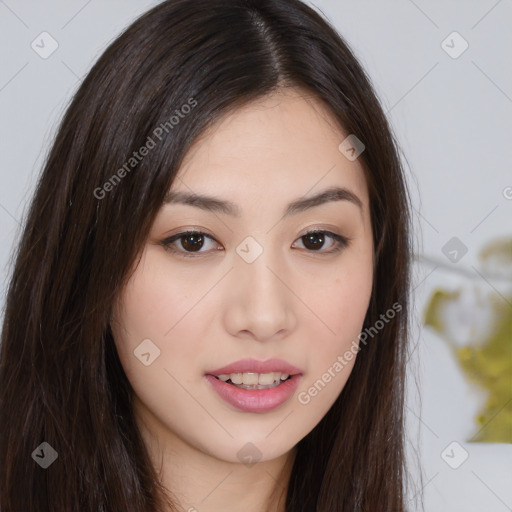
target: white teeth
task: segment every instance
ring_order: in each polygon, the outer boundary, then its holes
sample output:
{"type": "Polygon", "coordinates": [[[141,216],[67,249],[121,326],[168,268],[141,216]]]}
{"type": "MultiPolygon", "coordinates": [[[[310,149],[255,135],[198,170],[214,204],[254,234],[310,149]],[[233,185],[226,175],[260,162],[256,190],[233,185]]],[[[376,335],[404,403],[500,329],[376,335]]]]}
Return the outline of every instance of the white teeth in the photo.
{"type": "Polygon", "coordinates": [[[231,375],[230,373],[230,378],[233,384],[242,384],[242,373],[232,373],[231,375]]]}
{"type": "MultiPolygon", "coordinates": [[[[275,381],[279,379],[280,373],[276,372],[269,372],[271,373],[254,374],[252,374],[259,378],[257,378],[257,384],[262,385],[270,385],[274,383],[275,381]]],[[[245,380],[244,378],[244,382],[245,384],[245,380]]]]}
{"type": "Polygon", "coordinates": [[[242,380],[241,384],[250,385],[257,385],[259,382],[259,374],[255,373],[244,372],[242,376],[242,380]]]}
{"type": "Polygon", "coordinates": [[[254,386],[258,385],[267,386],[286,380],[290,374],[278,372],[257,373],[251,372],[246,372],[242,373],[222,374],[218,376],[218,379],[224,382],[231,380],[231,383],[238,385],[254,386]]]}

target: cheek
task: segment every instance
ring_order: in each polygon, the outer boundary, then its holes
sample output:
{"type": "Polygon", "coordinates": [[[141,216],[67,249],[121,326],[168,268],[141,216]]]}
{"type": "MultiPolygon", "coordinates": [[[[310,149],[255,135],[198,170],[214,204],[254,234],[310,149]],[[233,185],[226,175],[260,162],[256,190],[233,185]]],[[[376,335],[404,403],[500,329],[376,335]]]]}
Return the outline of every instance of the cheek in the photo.
{"type": "Polygon", "coordinates": [[[205,283],[196,276],[174,270],[163,255],[155,248],[147,247],[139,265],[122,293],[115,316],[120,334],[120,338],[128,338],[133,342],[140,342],[146,338],[158,340],[160,344],[167,343],[172,338],[174,333],[187,323],[189,310],[193,309],[199,298],[205,293],[205,283]],[[123,331],[119,330],[122,324],[123,331]]]}
{"type": "Polygon", "coordinates": [[[306,405],[312,416],[319,416],[326,412],[341,392],[352,370],[358,353],[359,339],[371,297],[373,273],[370,258],[351,265],[341,266],[329,281],[324,280],[321,287],[308,286],[308,309],[312,312],[309,321],[303,323],[303,328],[308,332],[307,336],[308,370],[297,396],[299,404],[306,405]]]}
{"type": "Polygon", "coordinates": [[[165,390],[167,399],[173,395],[179,397],[182,392],[174,377],[181,383],[187,384],[194,375],[191,369],[208,343],[208,339],[197,333],[208,332],[209,322],[204,319],[205,311],[202,299],[215,282],[197,278],[197,272],[178,270],[170,265],[166,254],[162,254],[157,248],[147,246],[140,262],[123,291],[114,312],[112,330],[118,354],[126,374],[134,389],[145,396],[147,388],[165,390]]]}
{"type": "Polygon", "coordinates": [[[140,266],[125,287],[115,310],[112,325],[113,337],[122,366],[137,398],[136,402],[140,407],[138,413],[155,434],[166,436],[169,428],[186,439],[190,434],[198,437],[204,424],[203,410],[196,404],[187,391],[193,372],[191,368],[199,352],[190,335],[198,326],[193,324],[193,315],[187,313],[197,301],[195,292],[186,286],[191,278],[174,274],[172,278],[165,274],[165,269],[153,260],[152,265],[140,266]],[[144,361],[146,352],[150,356],[144,361]]]}
{"type": "Polygon", "coordinates": [[[345,265],[340,265],[327,274],[311,276],[311,278],[301,280],[302,290],[299,291],[301,297],[305,297],[304,304],[310,313],[304,314],[310,320],[302,324],[303,328],[316,331],[318,339],[322,340],[323,353],[328,353],[330,348],[343,348],[347,342],[357,337],[361,330],[371,297],[373,276],[371,260],[367,258],[362,261],[347,261],[345,265]]]}

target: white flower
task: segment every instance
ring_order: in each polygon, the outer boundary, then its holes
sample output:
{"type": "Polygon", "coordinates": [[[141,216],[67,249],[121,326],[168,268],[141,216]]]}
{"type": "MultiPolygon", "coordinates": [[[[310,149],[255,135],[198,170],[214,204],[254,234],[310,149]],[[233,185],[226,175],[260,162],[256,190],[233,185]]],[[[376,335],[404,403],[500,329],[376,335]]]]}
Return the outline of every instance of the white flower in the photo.
{"type": "Polygon", "coordinates": [[[500,312],[494,303],[489,293],[485,294],[479,286],[473,285],[465,286],[454,292],[439,305],[438,313],[439,323],[444,336],[459,346],[478,345],[485,344],[495,331],[500,317],[500,312]]]}

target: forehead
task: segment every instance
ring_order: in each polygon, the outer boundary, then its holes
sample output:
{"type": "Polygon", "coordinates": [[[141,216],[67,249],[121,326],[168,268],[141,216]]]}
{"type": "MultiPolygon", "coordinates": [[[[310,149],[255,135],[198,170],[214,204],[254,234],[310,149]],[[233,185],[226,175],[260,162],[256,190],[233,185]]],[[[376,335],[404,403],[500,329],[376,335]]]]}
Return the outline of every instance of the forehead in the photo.
{"type": "Polygon", "coordinates": [[[225,115],[196,140],[185,157],[171,190],[227,196],[234,193],[251,201],[274,197],[293,198],[311,194],[332,186],[346,187],[359,196],[366,209],[368,200],[366,180],[362,164],[358,160],[350,161],[339,149],[339,145],[349,134],[342,129],[327,108],[312,95],[299,89],[276,92],[249,103],[225,115]]]}

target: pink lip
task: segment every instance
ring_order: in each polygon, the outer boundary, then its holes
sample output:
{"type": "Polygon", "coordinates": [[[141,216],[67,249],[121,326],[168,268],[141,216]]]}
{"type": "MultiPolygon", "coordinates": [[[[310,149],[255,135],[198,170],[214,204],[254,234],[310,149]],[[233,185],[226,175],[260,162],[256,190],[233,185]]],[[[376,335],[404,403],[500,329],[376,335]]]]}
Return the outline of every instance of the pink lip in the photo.
{"type": "Polygon", "coordinates": [[[302,373],[300,369],[290,364],[283,360],[274,358],[265,361],[261,361],[251,358],[237,361],[230,364],[219,369],[205,372],[208,375],[218,376],[222,374],[239,373],[249,372],[258,373],[263,373],[276,372],[287,373],[291,375],[296,375],[302,373]]]}
{"type": "Polygon", "coordinates": [[[240,360],[218,369],[206,372],[205,378],[221,398],[237,409],[246,412],[253,412],[257,413],[270,411],[284,404],[294,393],[302,377],[302,370],[280,359],[273,359],[259,361],[255,359],[246,359],[240,360]],[[277,372],[290,374],[290,378],[274,388],[247,390],[222,381],[217,378],[220,374],[243,373],[246,372],[260,373],[277,372]]]}
{"type": "Polygon", "coordinates": [[[268,389],[257,390],[249,390],[237,387],[222,381],[211,375],[205,375],[205,378],[222,399],[234,407],[245,412],[252,412],[257,413],[269,411],[278,407],[285,403],[292,395],[296,389],[303,375],[294,375],[276,387],[268,389]]]}

